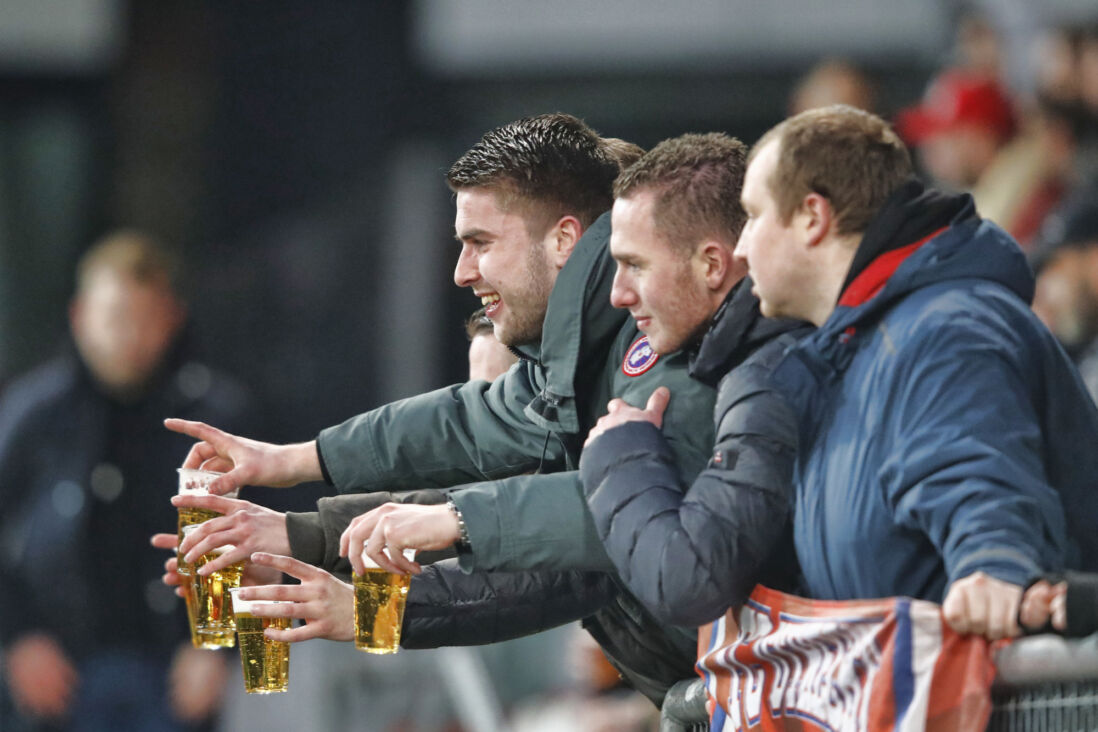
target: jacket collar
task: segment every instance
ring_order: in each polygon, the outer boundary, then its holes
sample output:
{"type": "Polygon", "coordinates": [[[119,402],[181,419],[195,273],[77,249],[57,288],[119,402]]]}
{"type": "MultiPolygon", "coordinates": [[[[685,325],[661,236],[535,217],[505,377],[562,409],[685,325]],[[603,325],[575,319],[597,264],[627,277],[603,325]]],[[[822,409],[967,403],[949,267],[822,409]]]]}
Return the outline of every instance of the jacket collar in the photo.
{"type": "Polygon", "coordinates": [[[574,433],[580,430],[575,381],[578,376],[602,368],[608,349],[628,316],[627,312],[613,308],[610,303],[610,292],[616,267],[609,253],[610,213],[605,213],[591,225],[577,243],[567,262],[560,272],[550,295],[539,348],[526,352],[540,364],[544,379],[540,393],[525,409],[525,413],[534,423],[551,430],[574,433]]]}
{"type": "Polygon", "coordinates": [[[914,291],[951,280],[982,280],[1003,286],[1027,303],[1033,298],[1033,275],[1018,244],[996,224],[978,219],[970,196],[949,196],[924,189],[916,183],[907,185],[893,196],[867,229],[836,309],[816,332],[791,348],[774,373],[774,379],[801,415],[815,415],[819,398],[827,391],[826,386],[840,378],[857,351],[856,343],[889,309],[914,291]]]}
{"type": "Polygon", "coordinates": [[[746,277],[731,289],[713,317],[712,323],[695,352],[690,355],[689,374],[695,379],[714,388],[723,376],[744,360],[757,348],[777,335],[809,325],[801,321],[765,318],[760,314],[758,298],[752,293],[752,281],[746,277]]]}
{"type": "Polygon", "coordinates": [[[951,195],[927,188],[917,179],[911,177],[889,197],[867,226],[841,290],[844,296],[855,280],[872,267],[880,269],[879,259],[894,264],[888,274],[892,274],[906,256],[891,253],[900,250],[913,251],[918,243],[926,241],[949,225],[967,219],[975,218],[975,207],[971,195],[951,195]]]}

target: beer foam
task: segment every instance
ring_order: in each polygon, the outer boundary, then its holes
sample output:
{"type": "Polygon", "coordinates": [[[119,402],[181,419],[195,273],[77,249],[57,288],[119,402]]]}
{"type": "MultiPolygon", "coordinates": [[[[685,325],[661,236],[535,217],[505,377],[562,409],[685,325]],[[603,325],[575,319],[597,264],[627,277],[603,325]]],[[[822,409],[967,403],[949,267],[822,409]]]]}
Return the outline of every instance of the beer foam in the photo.
{"type": "MultiPolygon", "coordinates": [[[[380,566],[371,558],[364,551],[362,555],[362,559],[367,569],[380,569],[380,566]]],[[[414,561],[417,550],[412,548],[405,548],[402,553],[405,559],[409,561],[414,561]]],[[[392,556],[391,551],[389,547],[385,547],[383,550],[387,557],[391,558],[392,556]]]]}
{"type": "MultiPolygon", "coordinates": [[[[211,482],[226,473],[195,469],[180,468],[176,470],[179,474],[178,495],[210,495],[208,487],[211,482]]],[[[228,498],[236,498],[238,494],[237,489],[222,495],[228,498]]]]}
{"type": "Polygon", "coordinates": [[[288,604],[292,604],[291,601],[283,600],[260,600],[256,599],[250,600],[246,600],[239,597],[240,588],[232,588],[228,591],[231,593],[234,613],[245,613],[252,614],[252,606],[259,605],[288,604]]]}

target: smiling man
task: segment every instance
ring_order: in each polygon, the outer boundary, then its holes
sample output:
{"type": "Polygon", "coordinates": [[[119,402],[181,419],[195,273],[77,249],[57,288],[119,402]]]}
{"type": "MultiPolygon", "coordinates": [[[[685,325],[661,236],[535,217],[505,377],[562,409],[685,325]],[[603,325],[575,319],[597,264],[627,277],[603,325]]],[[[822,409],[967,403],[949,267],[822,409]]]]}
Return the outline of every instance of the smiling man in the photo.
{"type": "Polygon", "coordinates": [[[775,383],[800,415],[794,534],[807,591],[812,598],[843,600],[903,595],[940,602],[953,629],[998,638],[1018,633],[1017,614],[1023,585],[1044,571],[1093,567],[1098,553],[1093,529],[1098,498],[1091,485],[1098,466],[1092,447],[1098,437],[1098,416],[1072,364],[1029,308],[1034,278],[1018,245],[997,226],[978,217],[970,196],[944,195],[915,181],[907,149],[882,119],[848,107],[830,107],[794,116],[766,133],[752,151],[742,196],[748,219],[736,252],[748,265],[765,315],[804,318],[820,328],[789,351],[774,372],[775,383]]]}
{"type": "MultiPolygon", "coordinates": [[[[589,516],[576,469],[583,438],[613,396],[641,404],[659,384],[670,384],[676,395],[664,418],[679,469],[691,477],[702,468],[712,442],[708,419],[714,391],[688,378],[685,355],[658,356],[624,313],[608,302],[614,264],[607,250],[610,202],[619,162],[601,138],[574,116],[554,114],[520,120],[489,132],[452,166],[446,179],[456,195],[455,233],[462,247],[453,279],[481,297],[498,338],[523,358],[493,384],[471,382],[390,404],[323,431],[316,441],[281,447],[242,439],[200,424],[169,421],[168,426],[199,438],[186,464],[230,471],[218,484],[222,490],[238,484],[287,485],[323,476],[341,492],[369,492],[377,495],[323,499],[319,513],[280,515],[250,504],[217,497],[183,499],[227,514],[204,524],[184,546],[192,557],[226,542],[237,547],[218,562],[234,562],[258,550],[283,554],[334,569],[341,553],[361,570],[363,546],[382,566],[400,571],[420,571],[400,556],[400,548],[443,549],[455,544],[465,570],[612,570],[589,516]],[[346,523],[353,516],[409,489],[421,489],[421,505],[391,503],[346,523]],[[391,563],[382,552],[387,545],[395,558],[391,563]]],[[[628,593],[614,590],[611,604],[586,619],[586,625],[636,687],[658,702],[668,686],[691,673],[696,638],[692,628],[661,628],[628,593]]],[[[464,582],[487,584],[496,606],[506,609],[531,603],[524,578],[499,579],[477,571],[464,582]]],[[[507,634],[497,615],[476,622],[507,634]]],[[[294,638],[303,639],[313,632],[306,625],[294,638]]]]}
{"type": "Polygon", "coordinates": [[[668,440],[660,428],[668,390],[658,390],[643,411],[617,399],[591,432],[581,460],[581,474],[593,518],[609,555],[628,587],[660,621],[696,626],[715,619],[731,606],[742,603],[762,575],[770,586],[788,587],[792,575],[790,526],[793,460],[797,442],[795,415],[767,383],[770,371],[783,351],[811,329],[796,321],[763,319],[734,251],[745,217],[739,202],[747,148],[737,140],[715,133],[683,136],[660,143],[617,179],[612,217],[611,252],[618,265],[610,300],[616,307],[628,309],[656,353],[690,350],[690,375],[719,389],[713,416],[715,440],[707,466],[692,483],[678,472],[668,440]]]}

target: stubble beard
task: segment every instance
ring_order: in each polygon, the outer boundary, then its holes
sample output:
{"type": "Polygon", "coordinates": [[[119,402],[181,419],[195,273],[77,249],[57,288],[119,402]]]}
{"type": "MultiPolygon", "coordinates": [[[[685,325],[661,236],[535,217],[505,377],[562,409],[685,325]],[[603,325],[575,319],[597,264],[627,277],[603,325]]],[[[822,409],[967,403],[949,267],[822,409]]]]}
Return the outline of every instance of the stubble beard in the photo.
{"type": "Polygon", "coordinates": [[[505,345],[512,347],[536,344],[540,342],[549,297],[554,284],[549,263],[538,241],[532,241],[529,246],[526,262],[526,280],[515,287],[516,294],[509,299],[508,308],[510,316],[509,322],[497,324],[495,330],[496,337],[505,345]]]}

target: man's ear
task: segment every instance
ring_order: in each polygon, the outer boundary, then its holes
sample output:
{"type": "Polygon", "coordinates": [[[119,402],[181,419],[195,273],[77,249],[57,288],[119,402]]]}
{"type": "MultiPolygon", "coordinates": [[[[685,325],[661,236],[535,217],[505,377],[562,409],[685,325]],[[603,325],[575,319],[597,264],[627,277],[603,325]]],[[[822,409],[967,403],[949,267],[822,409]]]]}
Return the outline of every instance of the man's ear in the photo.
{"type": "Polygon", "coordinates": [[[833,209],[828,198],[814,192],[805,197],[798,212],[800,219],[800,226],[804,234],[807,246],[811,248],[817,245],[830,233],[835,222],[833,209]]]}
{"type": "Polygon", "coordinates": [[[562,268],[571,255],[576,244],[583,235],[584,228],[581,222],[574,216],[565,216],[558,220],[549,233],[548,252],[551,261],[558,270],[562,268]]]}
{"type": "Polygon", "coordinates": [[[702,269],[703,275],[706,285],[710,290],[717,291],[724,290],[730,279],[737,281],[743,277],[747,267],[734,259],[734,248],[715,240],[705,240],[696,251],[696,257],[698,264],[702,269]]]}

